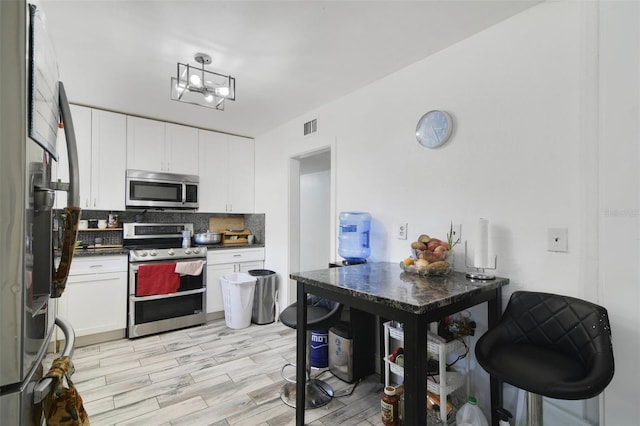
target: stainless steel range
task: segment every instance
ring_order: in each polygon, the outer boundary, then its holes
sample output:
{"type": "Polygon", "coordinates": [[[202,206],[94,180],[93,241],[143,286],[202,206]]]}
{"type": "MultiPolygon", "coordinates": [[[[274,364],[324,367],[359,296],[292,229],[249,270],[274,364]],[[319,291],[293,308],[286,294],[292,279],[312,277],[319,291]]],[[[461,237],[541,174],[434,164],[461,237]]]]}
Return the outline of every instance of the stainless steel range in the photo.
{"type": "Polygon", "coordinates": [[[206,267],[207,247],[187,247],[190,237],[186,240],[187,244],[183,244],[183,233],[193,235],[193,224],[187,223],[174,224],[158,223],[124,223],[123,228],[123,244],[129,251],[128,310],[128,337],[132,338],[185,327],[202,324],[206,321],[206,267]]]}

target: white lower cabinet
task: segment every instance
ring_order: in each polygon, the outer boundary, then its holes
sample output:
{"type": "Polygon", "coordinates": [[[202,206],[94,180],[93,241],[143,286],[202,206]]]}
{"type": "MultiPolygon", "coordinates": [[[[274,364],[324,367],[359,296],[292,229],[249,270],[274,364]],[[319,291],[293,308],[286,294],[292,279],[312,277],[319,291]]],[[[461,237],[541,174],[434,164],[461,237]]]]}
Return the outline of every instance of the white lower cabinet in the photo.
{"type": "Polygon", "coordinates": [[[223,297],[220,282],[220,277],[236,272],[245,272],[255,269],[262,269],[264,266],[264,248],[246,248],[242,249],[232,249],[212,250],[208,251],[207,258],[207,289],[206,312],[211,313],[224,311],[223,297]]]}
{"type": "Polygon", "coordinates": [[[68,320],[73,327],[77,337],[118,330],[124,330],[126,326],[127,294],[127,256],[98,256],[73,258],[71,269],[64,293],[57,301],[58,307],[58,316],[68,320]]]}

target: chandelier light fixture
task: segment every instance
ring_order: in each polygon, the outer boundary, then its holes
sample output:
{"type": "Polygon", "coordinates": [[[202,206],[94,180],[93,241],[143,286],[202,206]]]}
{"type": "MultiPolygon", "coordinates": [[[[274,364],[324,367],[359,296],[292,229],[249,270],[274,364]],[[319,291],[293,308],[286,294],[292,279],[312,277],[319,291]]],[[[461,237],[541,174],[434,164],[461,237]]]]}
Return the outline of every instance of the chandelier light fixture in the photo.
{"type": "Polygon", "coordinates": [[[235,101],[235,78],[229,76],[206,70],[205,65],[211,64],[211,56],[203,53],[197,53],[194,58],[197,63],[201,64],[201,68],[177,62],[177,76],[171,78],[171,99],[174,100],[219,110],[224,110],[224,105],[226,100],[235,101]]]}

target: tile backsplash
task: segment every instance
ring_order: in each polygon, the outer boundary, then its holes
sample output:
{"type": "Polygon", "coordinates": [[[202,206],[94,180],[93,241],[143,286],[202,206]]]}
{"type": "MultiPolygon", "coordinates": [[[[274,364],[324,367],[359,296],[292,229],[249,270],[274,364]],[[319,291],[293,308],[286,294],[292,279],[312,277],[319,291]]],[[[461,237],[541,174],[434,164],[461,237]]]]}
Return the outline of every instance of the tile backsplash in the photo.
{"type": "MultiPolygon", "coordinates": [[[[152,223],[194,223],[194,232],[205,232],[209,226],[209,217],[216,217],[223,218],[228,217],[242,217],[244,220],[245,228],[251,231],[255,238],[255,242],[259,244],[265,244],[265,214],[248,214],[234,215],[173,211],[169,212],[157,211],[115,211],[93,210],[82,210],[82,219],[90,220],[93,219],[108,219],[109,214],[117,214],[121,223],[135,222],[152,223]]],[[[94,244],[95,238],[102,238],[102,245],[113,245],[122,244],[122,231],[110,230],[103,230],[79,231],[78,236],[78,240],[90,245],[94,244]]],[[[57,218],[60,218],[61,211],[56,211],[57,218]]]]}

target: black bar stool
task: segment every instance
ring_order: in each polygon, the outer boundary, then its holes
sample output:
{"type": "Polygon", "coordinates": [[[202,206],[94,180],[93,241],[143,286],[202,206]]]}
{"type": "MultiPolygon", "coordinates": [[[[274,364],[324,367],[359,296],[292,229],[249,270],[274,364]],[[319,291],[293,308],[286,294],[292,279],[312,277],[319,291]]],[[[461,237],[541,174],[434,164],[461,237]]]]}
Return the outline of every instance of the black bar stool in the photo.
{"type": "MultiPolygon", "coordinates": [[[[493,376],[527,392],[527,421],[530,426],[542,425],[542,396],[558,399],[575,400],[591,398],[601,393],[614,377],[614,359],[607,310],[599,305],[571,297],[545,293],[519,291],[514,292],[498,325],[484,334],[476,343],[475,352],[478,363],[493,376]]],[[[495,410],[501,407],[491,407],[495,410]]]]}
{"type": "MultiPolygon", "coordinates": [[[[310,355],[309,346],[311,331],[323,330],[327,330],[339,322],[342,313],[343,305],[333,301],[323,300],[322,303],[312,304],[308,301],[307,308],[307,323],[306,368],[305,409],[317,408],[328,404],[331,400],[334,393],[332,387],[327,383],[321,380],[310,377],[310,355]]],[[[282,367],[281,376],[287,381],[282,388],[280,394],[282,401],[287,405],[295,408],[296,398],[296,382],[284,376],[284,369],[288,366],[296,366],[289,362],[282,367]]],[[[287,326],[295,329],[297,325],[297,301],[283,310],[279,317],[283,324],[287,326]]]]}

